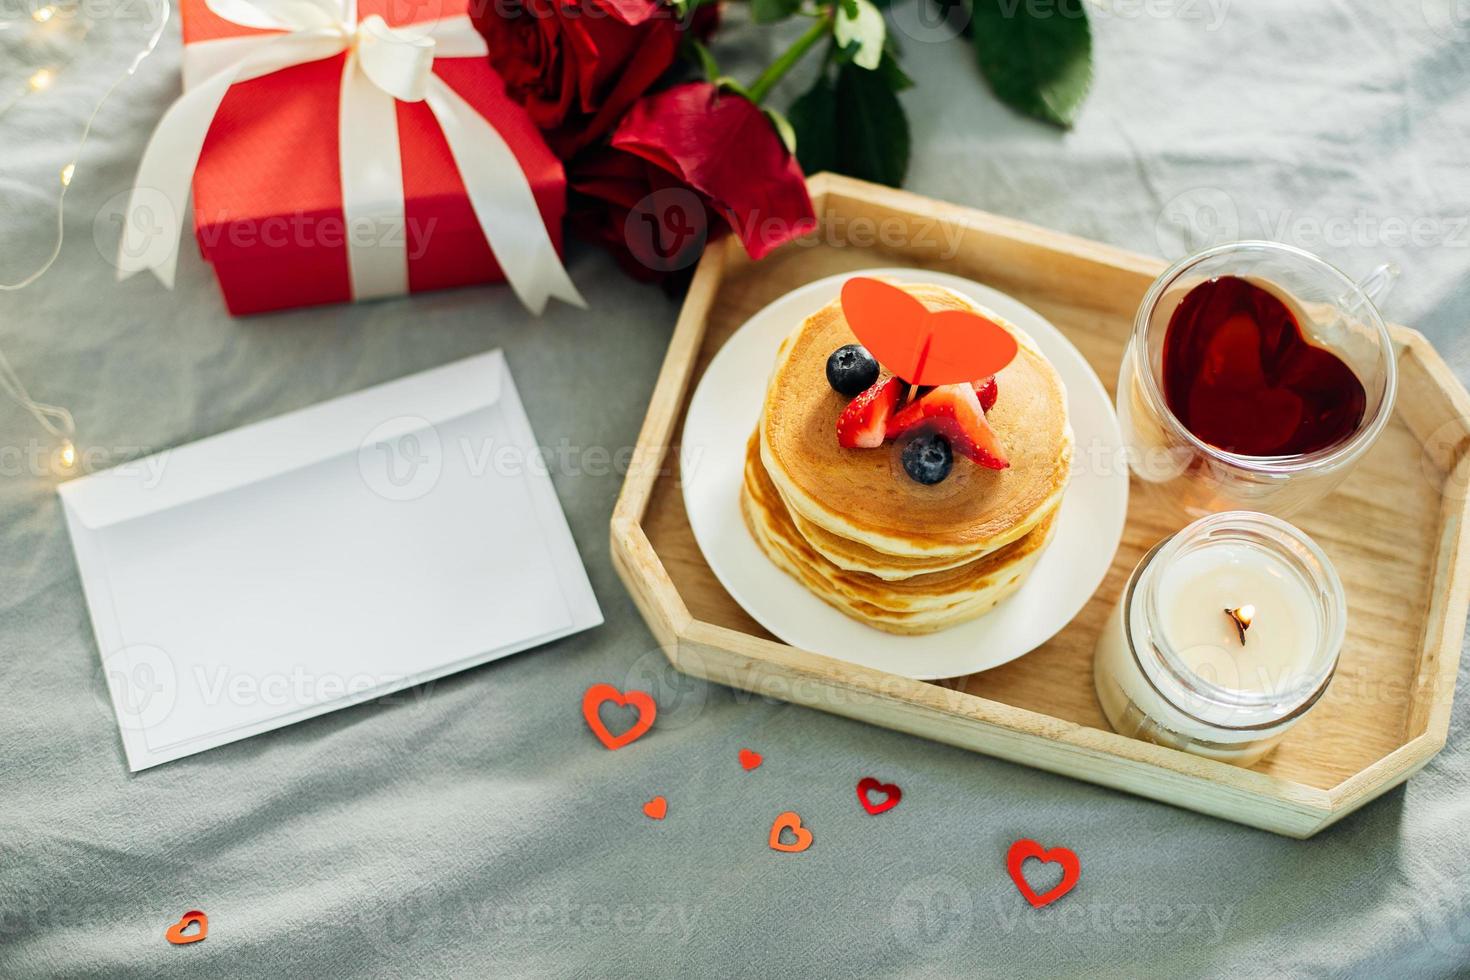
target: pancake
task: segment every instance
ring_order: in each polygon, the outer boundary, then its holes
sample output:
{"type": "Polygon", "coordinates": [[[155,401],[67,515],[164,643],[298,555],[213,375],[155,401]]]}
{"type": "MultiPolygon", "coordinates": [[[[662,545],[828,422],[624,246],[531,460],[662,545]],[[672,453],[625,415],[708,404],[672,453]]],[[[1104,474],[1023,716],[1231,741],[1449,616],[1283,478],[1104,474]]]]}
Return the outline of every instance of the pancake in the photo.
{"type": "MultiPolygon", "coordinates": [[[[808,521],[788,505],[791,519],[811,547],[834,564],[845,570],[865,572],[887,580],[898,580],[957,567],[976,560],[976,556],[968,555],[917,558],[883,553],[860,542],[844,538],[808,521]]],[[[1055,512],[1057,504],[1046,513],[1055,512]]]]}
{"type": "Polygon", "coordinates": [[[815,550],[801,533],[761,462],[756,437],[752,437],[748,449],[741,497],[742,515],[756,542],[772,561],[824,601],[852,617],[888,632],[910,634],[929,633],[981,616],[1018,589],[1049,539],[1055,523],[1055,511],[1045,515],[1035,529],[1018,540],[979,559],[949,570],[913,576],[897,582],[838,567],[815,550]]]}
{"type": "Polygon", "coordinates": [[[1069,476],[1073,449],[1064,388],[1055,371],[1024,331],[950,290],[934,285],[897,284],[931,309],[974,309],[1016,335],[1020,349],[1015,360],[997,375],[999,396],[987,418],[1012,465],[998,472],[957,457],[949,478],[934,486],[919,485],[904,474],[896,446],[849,450],[837,444],[835,422],[848,400],[830,388],[825,377],[825,362],[834,349],[856,341],[836,299],[802,323],[783,345],[767,390],[759,432],[760,455],[765,469],[809,545],[842,569],[899,578],[957,567],[1022,539],[1058,507],[1069,476]]]}

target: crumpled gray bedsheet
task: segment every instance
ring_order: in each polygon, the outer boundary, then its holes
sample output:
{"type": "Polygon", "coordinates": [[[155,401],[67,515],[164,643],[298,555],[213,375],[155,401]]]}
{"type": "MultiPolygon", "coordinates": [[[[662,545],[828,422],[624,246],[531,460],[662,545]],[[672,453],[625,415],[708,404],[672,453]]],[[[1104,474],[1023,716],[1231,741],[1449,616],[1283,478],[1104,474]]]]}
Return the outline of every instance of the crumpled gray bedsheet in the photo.
{"type": "MultiPolygon", "coordinates": [[[[558,471],[555,482],[608,619],[602,629],[433,684],[130,777],[100,681],[96,650],[39,434],[27,416],[0,402],[0,977],[509,976],[1446,976],[1470,974],[1470,775],[1463,676],[1448,748],[1412,781],[1311,841],[1300,842],[671,674],[609,564],[607,524],[620,481],[614,473],[558,471]],[[612,755],[593,745],[579,719],[580,693],[593,682],[652,685],[663,707],[657,729],[633,748],[612,755]],[[1077,891],[1041,914],[1023,907],[1003,871],[1004,846],[1020,835],[1074,847],[1085,869],[1077,891]],[[903,786],[904,804],[875,820],[852,805],[854,778],[870,773],[903,786]],[[769,820],[795,807],[818,837],[799,858],[766,850],[769,820]],[[212,917],[208,941],[176,949],[163,941],[164,926],[196,906],[212,917]],[[662,824],[627,816],[656,792],[672,801],[662,824]],[[734,764],[743,745],[765,753],[765,766],[748,775],[734,764]]],[[[1357,276],[1388,259],[1404,269],[1386,312],[1426,332],[1462,378],[1469,375],[1470,9],[1453,1],[1109,0],[1093,13],[1098,61],[1095,89],[1077,128],[1064,134],[1011,116],[983,88],[962,42],[935,43],[912,0],[894,10],[917,87],[903,96],[913,121],[912,189],[1152,254],[1182,255],[1192,233],[1279,237],[1319,252],[1357,276]]],[[[540,439],[549,446],[622,448],[633,443],[677,310],[659,290],[627,281],[601,253],[574,248],[570,269],[594,306],[530,320],[502,287],[232,321],[208,270],[188,248],[172,295],[142,276],[119,286],[105,257],[118,232],[111,221],[151,128],[179,87],[175,28],[105,113],[77,172],[61,263],[32,289],[0,297],[0,340],[38,396],[72,406],[87,444],[119,459],[191,440],[496,346],[506,350],[540,439]]],[[[49,242],[48,196],[89,103],[145,33],[143,0],[99,0],[85,51],[44,100],[0,118],[0,272],[13,279],[39,259],[49,242]]],[[[736,74],[751,75],[784,38],[729,30],[717,50],[736,74]]]]}

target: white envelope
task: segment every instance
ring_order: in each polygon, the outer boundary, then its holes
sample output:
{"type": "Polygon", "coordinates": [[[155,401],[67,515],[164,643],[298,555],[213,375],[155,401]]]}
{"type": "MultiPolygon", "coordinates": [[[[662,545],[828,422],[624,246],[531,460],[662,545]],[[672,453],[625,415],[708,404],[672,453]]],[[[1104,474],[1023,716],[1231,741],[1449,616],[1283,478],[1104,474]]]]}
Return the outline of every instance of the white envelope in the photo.
{"type": "Polygon", "coordinates": [[[478,665],[602,623],[600,612],[504,358],[497,350],[62,484],[60,493],[129,766],[136,771],[478,665]]]}

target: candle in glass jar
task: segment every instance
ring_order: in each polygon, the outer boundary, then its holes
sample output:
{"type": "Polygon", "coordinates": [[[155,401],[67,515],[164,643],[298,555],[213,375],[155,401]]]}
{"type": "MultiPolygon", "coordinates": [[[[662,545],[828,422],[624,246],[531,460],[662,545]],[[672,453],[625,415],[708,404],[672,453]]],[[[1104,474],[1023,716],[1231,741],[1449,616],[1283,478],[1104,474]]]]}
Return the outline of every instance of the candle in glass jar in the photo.
{"type": "Polygon", "coordinates": [[[1335,667],[1345,628],[1346,609],[1340,582],[1325,555],[1305,535],[1285,522],[1256,513],[1232,512],[1204,518],[1157,546],[1137,567],[1098,642],[1094,670],[1098,696],[1111,725],[1121,733],[1246,766],[1260,759],[1324,692],[1335,667]]]}

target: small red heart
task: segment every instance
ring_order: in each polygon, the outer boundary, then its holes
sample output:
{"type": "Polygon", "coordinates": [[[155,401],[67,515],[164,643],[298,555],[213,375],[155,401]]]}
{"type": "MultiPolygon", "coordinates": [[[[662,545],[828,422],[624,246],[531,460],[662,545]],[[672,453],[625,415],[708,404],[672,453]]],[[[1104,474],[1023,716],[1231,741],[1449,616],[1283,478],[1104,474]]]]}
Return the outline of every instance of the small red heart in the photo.
{"type": "Polygon", "coordinates": [[[872,777],[864,777],[857,784],[856,788],[858,799],[865,810],[872,815],[878,815],[891,809],[899,803],[902,797],[901,789],[896,784],[885,784],[872,777]],[[881,802],[872,802],[868,796],[873,793],[883,793],[886,798],[881,802]]]}
{"type": "Polygon", "coordinates": [[[644,692],[638,691],[621,692],[609,684],[597,684],[589,688],[584,695],[582,706],[584,717],[590,729],[608,750],[616,750],[633,742],[646,732],[653,725],[656,714],[656,705],[651,696],[644,692]],[[600,705],[609,701],[621,706],[633,706],[638,710],[639,718],[633,726],[621,735],[613,736],[599,718],[600,705]]]}
{"type": "Polygon", "coordinates": [[[841,291],[841,308],[851,330],[883,367],[912,384],[928,386],[970,382],[996,374],[1015,358],[1019,344],[1008,330],[974,311],[954,309],[931,312],[918,299],[895,285],[876,279],[857,277],[845,281],[841,291]]]}
{"type": "Polygon", "coordinates": [[[204,912],[197,910],[190,910],[176,923],[170,926],[166,931],[165,935],[168,942],[178,945],[188,944],[204,940],[208,933],[208,918],[204,912]],[[199,928],[196,933],[185,935],[185,931],[196,924],[199,928]]]}
{"type": "Polygon", "coordinates": [[[644,804],[642,808],[645,815],[654,820],[662,820],[666,816],[668,805],[666,798],[662,796],[656,796],[644,804]]]}
{"type": "Polygon", "coordinates": [[[1035,840],[1023,839],[1013,843],[1008,853],[1007,869],[1017,888],[1033,907],[1040,908],[1063,896],[1077,884],[1080,874],[1080,864],[1077,855],[1068,848],[1061,847],[1045,850],[1035,840]],[[1025,861],[1032,858],[1048,863],[1054,862],[1062,864],[1063,875],[1059,884],[1048,892],[1038,896],[1023,876],[1022,867],[1025,861]]]}
{"type": "Polygon", "coordinates": [[[798,853],[807,849],[813,843],[813,833],[803,826],[799,815],[793,811],[787,811],[780,814],[772,826],[768,841],[770,848],[787,853],[798,853]],[[790,844],[780,841],[782,830],[791,830],[796,840],[790,844]]]}
{"type": "Polygon", "coordinates": [[[753,770],[761,765],[764,757],[760,754],[748,749],[741,749],[738,755],[739,762],[743,768],[747,771],[753,770]]]}

